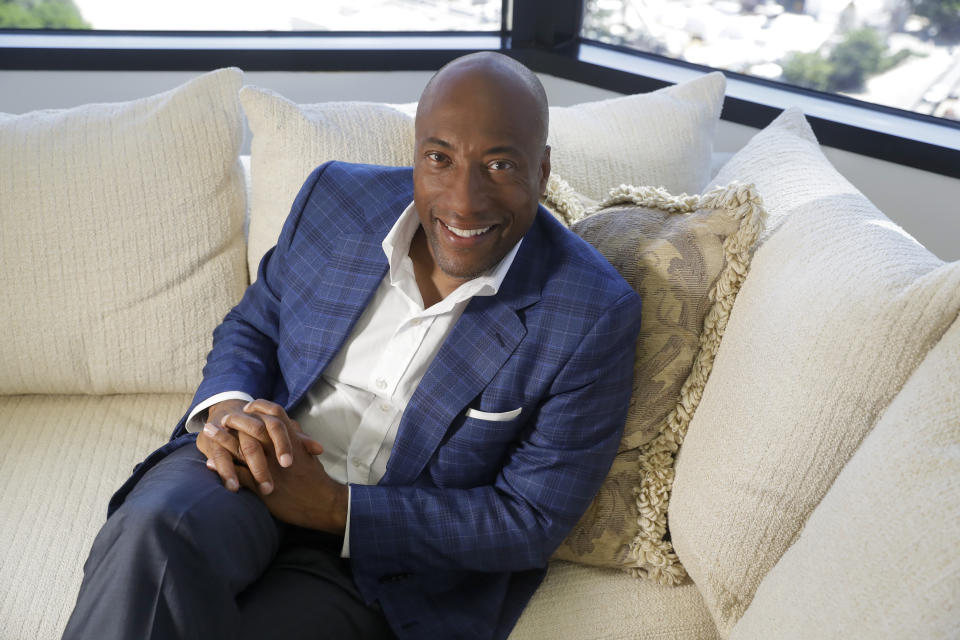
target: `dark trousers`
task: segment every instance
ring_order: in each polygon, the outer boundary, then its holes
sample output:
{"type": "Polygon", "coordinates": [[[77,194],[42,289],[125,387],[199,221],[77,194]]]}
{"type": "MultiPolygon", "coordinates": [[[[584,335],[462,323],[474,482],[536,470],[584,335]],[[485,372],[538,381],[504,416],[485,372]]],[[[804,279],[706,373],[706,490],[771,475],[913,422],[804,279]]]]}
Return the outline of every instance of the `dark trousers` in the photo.
{"type": "Polygon", "coordinates": [[[192,443],[175,450],[146,473],[98,533],[84,567],[84,575],[77,602],[64,633],[64,639],[222,639],[263,638],[306,639],[394,638],[379,608],[364,603],[353,582],[348,561],[340,558],[342,537],[292,526],[276,521],[255,494],[243,488],[236,495],[224,489],[217,475],[205,467],[205,458],[192,443]]]}

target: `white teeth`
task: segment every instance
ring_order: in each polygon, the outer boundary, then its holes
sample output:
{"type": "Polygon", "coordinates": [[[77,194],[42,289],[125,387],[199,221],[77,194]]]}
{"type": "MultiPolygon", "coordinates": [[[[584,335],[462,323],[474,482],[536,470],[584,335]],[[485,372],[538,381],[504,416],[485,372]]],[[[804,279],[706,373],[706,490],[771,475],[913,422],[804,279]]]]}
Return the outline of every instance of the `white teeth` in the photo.
{"type": "Polygon", "coordinates": [[[476,229],[460,229],[444,224],[444,226],[454,234],[460,237],[468,238],[483,234],[492,228],[492,225],[484,228],[476,229]]]}

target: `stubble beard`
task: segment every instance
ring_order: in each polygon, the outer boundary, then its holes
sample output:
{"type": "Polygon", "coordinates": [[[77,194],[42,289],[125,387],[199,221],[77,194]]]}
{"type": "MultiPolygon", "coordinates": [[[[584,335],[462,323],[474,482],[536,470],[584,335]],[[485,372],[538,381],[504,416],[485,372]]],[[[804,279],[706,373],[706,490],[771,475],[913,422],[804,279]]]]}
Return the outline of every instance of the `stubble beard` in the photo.
{"type": "Polygon", "coordinates": [[[449,259],[436,235],[436,230],[432,229],[426,235],[435,263],[443,273],[449,277],[466,282],[488,273],[504,256],[491,255],[488,260],[484,260],[479,266],[468,271],[463,268],[458,268],[455,260],[449,259]]]}

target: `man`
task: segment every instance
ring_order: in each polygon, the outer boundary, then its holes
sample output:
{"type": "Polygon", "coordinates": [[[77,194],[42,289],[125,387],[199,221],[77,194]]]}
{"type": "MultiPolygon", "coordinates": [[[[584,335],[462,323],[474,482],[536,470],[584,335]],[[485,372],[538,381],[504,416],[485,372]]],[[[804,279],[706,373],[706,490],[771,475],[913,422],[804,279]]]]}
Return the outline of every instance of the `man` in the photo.
{"type": "Polygon", "coordinates": [[[168,444],[147,458],[111,500],[107,521],[94,543],[66,638],[380,638],[506,638],[545,573],[548,558],[589,504],[616,454],[626,412],[639,319],[639,298],[601,257],[537,206],[550,173],[546,96],[534,73],[503,55],[483,52],[459,58],[439,71],[424,90],[416,113],[414,169],[328,163],[315,170],[300,191],[275,247],[262,260],[257,280],[214,332],[214,344],[192,405],[168,444]]]}

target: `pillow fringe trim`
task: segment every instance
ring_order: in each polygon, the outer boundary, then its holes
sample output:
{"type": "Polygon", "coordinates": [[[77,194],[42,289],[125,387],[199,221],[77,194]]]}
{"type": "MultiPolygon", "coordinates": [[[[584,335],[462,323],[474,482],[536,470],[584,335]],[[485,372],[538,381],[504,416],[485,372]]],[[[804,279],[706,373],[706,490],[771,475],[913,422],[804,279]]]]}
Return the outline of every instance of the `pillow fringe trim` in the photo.
{"type": "Polygon", "coordinates": [[[734,182],[701,195],[673,195],[659,187],[621,185],[611,190],[607,198],[595,206],[585,207],[565,181],[552,176],[548,190],[549,199],[569,225],[602,209],[622,204],[636,205],[680,214],[691,213],[699,209],[722,209],[740,223],[737,231],[726,238],[723,244],[725,264],[707,295],[713,304],[705,317],[698,350],[690,373],[684,382],[676,406],[668,415],[657,437],[639,448],[638,465],[641,472],[641,484],[634,488],[639,528],[622,563],[623,569],[634,577],[643,578],[667,586],[679,585],[688,576],[670,541],[664,539],[667,529],[667,508],[674,480],[674,460],[687,432],[690,421],[699,404],[736,297],[749,269],[754,247],[766,221],[767,213],[754,185],[734,182]]]}
{"type": "Polygon", "coordinates": [[[737,231],[726,238],[723,245],[726,262],[708,295],[713,304],[705,317],[698,350],[691,372],[682,386],[678,403],[666,418],[666,426],[656,438],[641,447],[638,462],[641,472],[641,485],[634,488],[638,513],[639,530],[629,548],[623,567],[629,574],[665,585],[679,585],[687,574],[670,541],[664,540],[667,527],[667,508],[674,478],[674,458],[685,437],[691,419],[699,404],[732,309],[735,298],[748,272],[754,246],[766,220],[766,211],[754,185],[734,182],[724,187],[718,187],[701,196],[672,196],[662,188],[622,186],[611,191],[608,197],[598,208],[627,203],[677,213],[688,213],[701,209],[722,209],[741,222],[737,231]]]}

